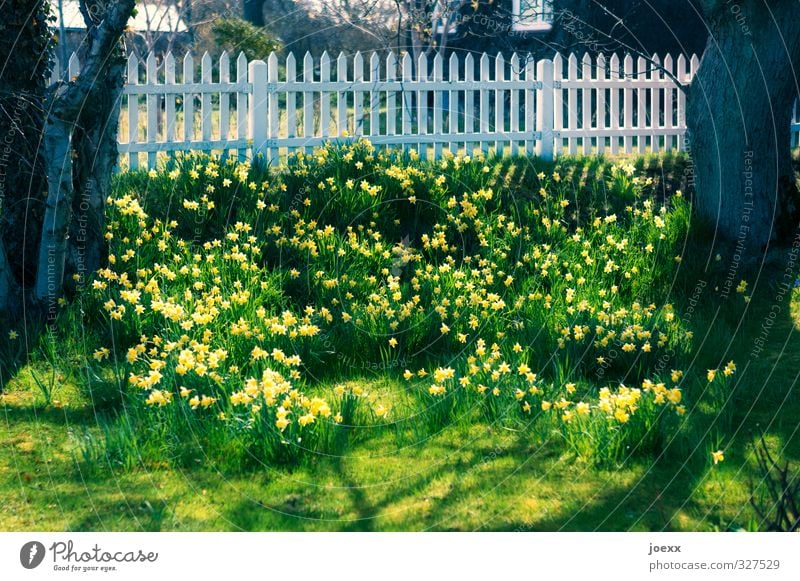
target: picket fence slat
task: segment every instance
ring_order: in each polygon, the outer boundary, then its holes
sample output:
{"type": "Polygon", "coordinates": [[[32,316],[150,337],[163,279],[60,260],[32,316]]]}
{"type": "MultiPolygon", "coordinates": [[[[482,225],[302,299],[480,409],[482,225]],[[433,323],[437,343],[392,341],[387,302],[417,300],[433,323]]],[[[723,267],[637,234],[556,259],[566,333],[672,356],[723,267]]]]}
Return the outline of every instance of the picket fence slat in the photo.
{"type": "Polygon", "coordinates": [[[448,94],[448,131],[451,136],[448,150],[452,153],[460,147],[460,142],[457,136],[459,133],[460,91],[455,90],[459,82],[459,60],[456,54],[452,52],[448,65],[448,80],[451,88],[448,94]]]}
{"type": "MultiPolygon", "coordinates": [[[[164,142],[172,142],[177,140],[176,133],[176,108],[175,95],[169,94],[164,94],[165,104],[165,121],[164,142]]],[[[170,51],[165,56],[164,64],[165,74],[165,86],[174,86],[176,83],[176,65],[174,57],[170,51]]]]}
{"type": "MultiPolygon", "coordinates": [[[[386,106],[386,113],[387,117],[386,124],[386,136],[392,136],[396,135],[396,120],[397,112],[396,91],[385,90],[386,106]]],[[[397,75],[397,63],[394,54],[390,52],[386,58],[386,75],[387,81],[393,81],[397,75]]]]}
{"type": "MultiPolygon", "coordinates": [[[[297,93],[293,89],[286,92],[286,108],[287,130],[287,137],[291,138],[296,136],[296,107],[297,103],[296,101],[297,93]]],[[[286,78],[287,84],[290,88],[296,81],[296,60],[292,52],[286,57],[286,78]]]]}
{"type": "Polygon", "coordinates": [[[373,52],[370,57],[370,81],[372,85],[372,89],[370,92],[370,129],[369,134],[371,138],[380,134],[380,99],[377,89],[380,77],[380,62],[378,54],[373,52]]]}
{"type": "MultiPolygon", "coordinates": [[[[320,133],[323,138],[330,137],[331,93],[329,92],[321,91],[320,96],[320,133]]],[[[320,84],[322,84],[330,82],[331,70],[331,64],[330,57],[326,51],[322,53],[320,60],[320,84]]]]}
{"type": "MultiPolygon", "coordinates": [[[[596,100],[595,111],[595,129],[599,131],[606,129],[608,127],[607,120],[608,113],[606,103],[606,87],[595,86],[595,96],[596,100]]],[[[592,82],[598,84],[606,79],[608,71],[605,55],[601,53],[596,58],[595,67],[595,78],[592,82]]],[[[605,137],[596,136],[596,151],[598,155],[604,154],[606,141],[605,137]]]]}
{"type": "Polygon", "coordinates": [[[194,97],[195,91],[192,90],[194,83],[194,60],[191,53],[187,53],[184,57],[183,64],[183,86],[185,90],[182,101],[183,107],[184,141],[189,142],[194,140],[194,97]]]}
{"type": "MultiPolygon", "coordinates": [[[[421,136],[428,133],[427,100],[427,91],[419,89],[416,94],[417,100],[417,114],[416,118],[417,124],[417,129],[416,133],[421,136]]],[[[427,60],[427,56],[422,53],[417,61],[417,80],[428,79],[427,60]]],[[[423,159],[427,159],[427,148],[421,148],[422,142],[417,143],[417,149],[423,159]]]]}
{"type": "MultiPolygon", "coordinates": [[[[148,93],[146,100],[147,110],[146,143],[154,143],[157,137],[158,131],[159,111],[158,95],[154,93],[148,93]]],[[[152,52],[147,56],[146,65],[146,83],[150,86],[156,86],[158,83],[156,59],[152,52]]],[[[148,167],[154,167],[156,162],[156,157],[155,153],[148,153],[148,167]]]]}
{"type": "MultiPolygon", "coordinates": [[[[509,132],[519,132],[519,91],[513,88],[510,90],[509,103],[509,132]]],[[[509,62],[509,79],[512,81],[518,81],[521,75],[519,57],[517,53],[513,53],[509,62]]],[[[519,143],[516,141],[512,141],[510,147],[510,154],[513,156],[519,154],[519,143]]]]}
{"type": "Polygon", "coordinates": [[[253,155],[265,156],[268,137],[267,100],[268,96],[267,77],[267,63],[256,60],[248,63],[248,80],[252,85],[252,90],[249,95],[248,104],[248,125],[247,136],[252,148],[253,155]]]}
{"type": "MultiPolygon", "coordinates": [[[[654,86],[651,89],[650,104],[650,126],[653,131],[661,127],[660,112],[660,108],[663,90],[660,87],[654,86]]],[[[660,62],[658,55],[653,54],[649,77],[651,83],[660,80],[661,76],[661,71],[659,70],[660,62]]],[[[653,133],[651,137],[651,152],[657,153],[661,150],[660,137],[653,133]]]]}
{"type": "MultiPolygon", "coordinates": [[[[401,91],[402,123],[401,134],[407,136],[412,134],[412,91],[408,90],[401,91]]],[[[406,53],[403,57],[402,62],[402,80],[403,84],[411,83],[413,77],[412,62],[410,54],[406,53]]]]}
{"type": "Polygon", "coordinates": [[[70,57],[68,61],[68,76],[69,80],[75,79],[79,75],[80,69],[80,63],[77,54],[73,53],[70,57]]]}
{"type": "MultiPolygon", "coordinates": [[[[139,141],[138,113],[139,111],[138,94],[129,94],[127,98],[128,118],[128,143],[134,144],[139,141]]],[[[127,68],[127,77],[126,81],[128,86],[133,86],[138,85],[139,65],[138,59],[135,54],[131,54],[128,59],[127,68]]],[[[130,169],[134,170],[138,168],[138,153],[132,152],[128,157],[128,165],[130,169]]]]}
{"type": "MultiPolygon", "coordinates": [[[[510,56],[482,54],[477,59],[470,54],[402,56],[390,52],[338,56],[334,61],[326,51],[317,59],[307,52],[299,63],[293,52],[286,55],[283,71],[274,52],[266,60],[249,62],[242,52],[235,57],[223,51],[216,63],[204,52],[198,66],[190,51],[182,57],[180,79],[176,56],[147,54],[143,62],[135,53],[128,56],[119,139],[119,154],[129,169],[150,168],[179,151],[233,152],[239,160],[261,156],[273,163],[299,150],[308,154],[331,139],[356,139],[365,135],[375,146],[414,149],[422,159],[437,159],[446,154],[535,154],[548,159],[562,154],[644,153],[686,149],[686,87],[697,73],[700,62],[697,56],[651,56],[570,54],[537,61],[515,53],[510,56]]],[[[50,82],[68,82],[80,74],[80,59],[73,53],[65,67],[55,59],[50,82]]],[[[792,147],[800,147],[800,104],[795,104],[791,117],[792,147]]]]}
{"type": "Polygon", "coordinates": [[[555,141],[554,154],[561,154],[564,142],[562,138],[562,134],[565,129],[564,122],[564,82],[565,78],[563,67],[563,59],[559,53],[553,59],[554,90],[553,101],[553,114],[554,136],[555,141]]]}
{"type": "Polygon", "coordinates": [[[277,138],[279,134],[279,121],[278,92],[272,87],[278,80],[278,65],[277,56],[273,51],[268,58],[267,63],[267,77],[268,111],[267,138],[268,140],[267,159],[270,163],[278,158],[277,138]]]}
{"type": "MultiPolygon", "coordinates": [[[[685,127],[685,93],[681,91],[677,91],[677,127],[685,127]]],[[[677,57],[677,69],[676,76],[680,82],[688,82],[688,75],[687,64],[685,56],[682,54],[677,57]]],[[[676,148],[679,152],[684,149],[684,145],[679,139],[676,148]]]]}
{"type": "MultiPolygon", "coordinates": [[[[568,122],[568,129],[574,132],[578,129],[578,111],[577,98],[578,90],[575,85],[571,85],[567,92],[568,122]]],[[[576,81],[578,68],[576,55],[573,52],[568,59],[568,80],[572,81],[576,81]]],[[[568,140],[568,150],[570,155],[577,155],[577,138],[573,137],[568,140]]]]}
{"type": "MultiPolygon", "coordinates": [[[[314,136],[313,125],[314,97],[314,93],[310,90],[313,86],[313,76],[314,64],[312,55],[307,51],[303,60],[303,81],[304,85],[303,96],[303,138],[310,139],[314,136]]],[[[310,145],[305,147],[305,153],[310,154],[312,150],[310,145]]]]}
{"type": "MultiPolygon", "coordinates": [[[[647,136],[644,130],[648,129],[647,116],[647,95],[650,90],[648,85],[640,83],[636,91],[636,101],[637,105],[636,116],[636,127],[641,130],[637,136],[637,145],[639,154],[644,154],[646,151],[646,144],[647,136]]],[[[646,79],[648,74],[646,60],[640,56],[637,60],[636,73],[638,79],[646,79]]]]}
{"type": "MultiPolygon", "coordinates": [[[[582,60],[582,80],[586,81],[587,85],[582,90],[582,122],[581,127],[586,133],[592,129],[592,115],[593,111],[591,106],[593,93],[597,90],[591,83],[593,75],[592,72],[592,58],[586,53],[582,60]]],[[[581,152],[585,155],[590,155],[593,149],[592,144],[592,136],[588,135],[583,137],[582,142],[583,147],[581,152]]]]}
{"type": "MultiPolygon", "coordinates": [[[[432,131],[437,136],[443,134],[443,91],[435,91],[434,96],[433,126],[432,131]]],[[[434,58],[433,65],[433,80],[440,83],[443,79],[443,65],[441,55],[437,53],[434,58]]],[[[437,141],[434,145],[434,158],[439,159],[442,154],[442,143],[437,141]]]]}
{"type": "Polygon", "coordinates": [[[340,52],[337,59],[337,83],[335,86],[339,87],[337,94],[337,137],[342,137],[348,132],[347,98],[346,88],[347,80],[347,59],[343,52],[340,52]]]}
{"type": "Polygon", "coordinates": [[[363,135],[363,89],[364,81],[363,58],[359,50],[354,54],[353,63],[353,134],[358,136],[363,135]]]}
{"type": "Polygon", "coordinates": [[[468,87],[474,79],[475,69],[474,60],[470,52],[465,58],[465,76],[464,80],[466,85],[464,93],[465,97],[464,128],[463,133],[465,134],[464,141],[464,149],[466,153],[472,153],[472,148],[475,144],[468,138],[475,133],[475,113],[474,90],[468,87]]]}
{"type": "MultiPolygon", "coordinates": [[[[630,82],[625,85],[624,91],[623,114],[624,118],[623,127],[627,130],[633,129],[633,114],[634,110],[633,95],[633,83],[630,82]]],[[[632,81],[634,78],[633,61],[632,57],[628,53],[623,60],[623,74],[626,80],[632,81]]],[[[624,132],[624,154],[632,154],[633,135],[629,131],[624,132]]]]}
{"type": "MultiPolygon", "coordinates": [[[[221,141],[225,142],[229,140],[230,107],[230,95],[219,91],[218,96],[220,105],[219,126],[219,137],[221,141]]],[[[219,86],[230,83],[230,60],[226,51],[223,51],[219,59],[219,86]]]]}
{"type": "MultiPolygon", "coordinates": [[[[554,96],[558,91],[554,91],[554,62],[549,60],[544,60],[537,63],[536,80],[542,85],[542,89],[537,91],[527,90],[525,95],[526,111],[526,131],[527,135],[533,135],[534,93],[536,100],[536,126],[541,134],[536,143],[536,154],[546,159],[552,158],[555,135],[554,126],[550,117],[554,109],[554,96]]],[[[526,79],[533,80],[533,61],[529,61],[526,65],[526,79]]]]}
{"type": "MultiPolygon", "coordinates": [[[[211,140],[212,126],[211,108],[212,104],[212,96],[210,92],[204,91],[201,95],[201,133],[203,142],[211,140]]],[[[205,52],[201,60],[201,82],[205,85],[212,85],[212,61],[208,52],[205,52]]]]}
{"type": "Polygon", "coordinates": [[[494,142],[494,148],[496,152],[502,153],[504,147],[504,143],[500,138],[505,134],[505,92],[504,88],[508,85],[505,82],[505,61],[501,53],[495,57],[495,69],[494,84],[496,88],[494,92],[494,107],[495,111],[494,128],[494,133],[499,136],[494,142]]]}
{"type": "MultiPolygon", "coordinates": [[[[248,119],[248,103],[249,91],[240,91],[236,93],[236,111],[237,133],[237,142],[247,141],[248,119]]],[[[248,64],[244,53],[240,53],[236,61],[236,78],[237,84],[245,84],[248,80],[248,64]]],[[[247,154],[247,147],[238,147],[238,160],[243,162],[247,154]]]]}
{"type": "MultiPolygon", "coordinates": [[[[674,127],[674,90],[670,87],[665,90],[664,107],[664,128],[670,128],[674,127]]],[[[663,66],[666,76],[668,72],[670,75],[674,74],[674,70],[673,59],[671,55],[665,55],[663,66]]],[[[670,137],[665,140],[665,149],[670,152],[674,147],[673,141],[670,137]]]]}

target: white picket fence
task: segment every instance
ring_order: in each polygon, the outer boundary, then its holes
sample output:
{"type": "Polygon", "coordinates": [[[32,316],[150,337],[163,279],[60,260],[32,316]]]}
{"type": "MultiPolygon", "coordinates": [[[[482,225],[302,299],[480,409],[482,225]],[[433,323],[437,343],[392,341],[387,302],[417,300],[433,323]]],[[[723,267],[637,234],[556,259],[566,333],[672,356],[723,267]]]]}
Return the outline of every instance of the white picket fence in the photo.
{"type": "MultiPolygon", "coordinates": [[[[440,157],[444,151],[508,154],[534,154],[547,158],[562,154],[639,153],[685,149],[685,96],[665,70],[683,83],[690,83],[699,63],[697,58],[653,56],[653,60],[586,55],[580,60],[574,55],[535,62],[514,53],[511,58],[452,54],[446,62],[438,53],[431,59],[421,56],[415,66],[410,56],[371,54],[367,60],[359,52],[351,57],[340,54],[334,63],[326,52],[317,60],[307,53],[300,64],[291,52],[281,64],[274,52],[266,61],[248,61],[241,53],[233,64],[225,52],[215,64],[207,53],[201,57],[198,82],[194,57],[186,53],[179,68],[171,53],[159,61],[151,53],[142,64],[136,55],[129,56],[121,115],[119,148],[123,164],[130,168],[153,167],[166,155],[176,151],[199,150],[246,157],[259,154],[274,162],[299,149],[308,152],[328,141],[366,137],[376,146],[397,146],[416,150],[422,158],[440,157]]],[[[797,147],[800,130],[800,105],[791,122],[793,145],[797,147]]],[[[70,78],[78,74],[81,65],[74,54],[67,65],[70,78]]],[[[53,80],[60,76],[58,64],[53,72],[53,80]]]]}

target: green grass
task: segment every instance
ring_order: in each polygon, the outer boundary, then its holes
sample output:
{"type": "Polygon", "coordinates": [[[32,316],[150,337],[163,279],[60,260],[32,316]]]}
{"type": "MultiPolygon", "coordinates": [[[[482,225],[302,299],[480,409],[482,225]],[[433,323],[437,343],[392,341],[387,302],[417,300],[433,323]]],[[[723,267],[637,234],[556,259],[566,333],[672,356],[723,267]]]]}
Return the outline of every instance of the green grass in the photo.
{"type": "Polygon", "coordinates": [[[152,177],[143,173],[119,175],[109,216],[115,264],[65,306],[52,333],[18,328],[19,338],[0,338],[0,530],[727,530],[764,528],[749,505],[752,481],[762,490],[751,444],[762,432],[776,456],[798,462],[796,375],[800,365],[800,293],[770,284],[782,275],[788,255],[775,249],[760,275],[743,266],[732,285],[748,280],[748,289],[720,300],[732,247],[707,248],[707,227],[689,219],[690,206],[678,196],[686,158],[651,156],[633,161],[640,183],[602,158],[566,158],[554,165],[526,159],[471,161],[447,170],[411,158],[377,157],[361,145],[330,149],[325,160],[297,160],[281,173],[251,167],[239,185],[235,163],[189,178],[191,167],[210,167],[193,157],[152,177]],[[424,236],[455,240],[443,224],[468,218],[469,205],[450,204],[451,197],[473,201],[483,222],[465,226],[452,250],[424,246],[424,236]],[[566,277],[584,257],[604,266],[611,256],[621,269],[590,268],[584,284],[566,277]],[[504,298],[498,308],[458,303],[463,281],[489,302],[504,298]],[[658,403],[647,380],[665,383],[681,401],[658,403]],[[752,349],[778,300],[781,306],[758,355],[752,349]],[[243,387],[267,368],[282,374],[262,382],[245,398],[243,387]],[[261,346],[300,355],[301,364],[257,352],[261,346]],[[204,319],[209,298],[217,292],[231,302],[204,319]],[[613,395],[619,383],[642,390],[635,400],[613,395]],[[508,259],[540,248],[552,256],[543,267],[540,258],[508,259]],[[414,292],[425,309],[397,315],[414,292]],[[306,324],[307,334],[290,337],[274,327],[281,321],[290,329],[306,324]],[[648,206],[665,205],[663,226],[654,221],[648,206]],[[143,295],[130,301],[123,292],[128,280],[143,295]],[[481,355],[481,342],[498,344],[497,355],[481,355]],[[313,189],[323,182],[341,187],[337,194],[313,189]],[[737,362],[730,379],[721,375],[727,361],[737,362]],[[281,425],[279,404],[289,410],[289,424],[281,425]],[[696,305],[691,301],[699,280],[705,283],[696,305]],[[471,273],[472,260],[494,268],[471,273]],[[504,226],[509,218],[522,226],[518,234],[504,226]],[[715,450],[724,450],[724,462],[711,462],[715,450]],[[414,210],[423,204],[435,204],[437,212],[414,210]],[[488,362],[487,369],[470,369],[472,362],[488,362]],[[577,402],[586,402],[587,415],[578,414],[577,402]],[[713,382],[706,379],[707,369],[719,370],[713,382]],[[589,311],[571,309],[583,298],[589,311]],[[469,317],[481,320],[475,333],[469,317]],[[492,189],[493,197],[472,194],[492,189]],[[507,361],[514,373],[500,372],[507,361]]]}
{"type": "MultiPolygon", "coordinates": [[[[94,410],[69,386],[58,387],[66,407],[46,409],[24,373],[19,374],[3,399],[3,420],[0,424],[0,483],[3,530],[597,530],[726,530],[752,526],[754,516],[748,505],[747,479],[755,476],[753,458],[748,451],[749,431],[761,426],[785,457],[797,460],[800,449],[795,432],[798,402],[778,408],[773,393],[758,398],[754,411],[734,418],[740,433],[728,447],[726,462],[712,468],[699,462],[683,465],[673,460],[635,463],[611,470],[596,469],[563,452],[559,442],[531,443],[525,434],[483,425],[463,430],[449,430],[424,441],[399,449],[395,438],[386,435],[357,444],[342,458],[320,457],[292,471],[268,468],[241,475],[218,472],[213,465],[187,469],[145,466],[129,471],[103,465],[92,475],[84,475],[74,457],[82,433],[99,431],[94,410]]],[[[793,351],[776,358],[780,372],[772,381],[785,388],[792,384],[800,353],[796,343],[793,351]]],[[[790,325],[785,321],[776,332],[775,348],[791,334],[790,325]]],[[[771,362],[765,361],[752,371],[763,378],[771,362]]],[[[760,382],[743,387],[760,388],[760,382]]]]}

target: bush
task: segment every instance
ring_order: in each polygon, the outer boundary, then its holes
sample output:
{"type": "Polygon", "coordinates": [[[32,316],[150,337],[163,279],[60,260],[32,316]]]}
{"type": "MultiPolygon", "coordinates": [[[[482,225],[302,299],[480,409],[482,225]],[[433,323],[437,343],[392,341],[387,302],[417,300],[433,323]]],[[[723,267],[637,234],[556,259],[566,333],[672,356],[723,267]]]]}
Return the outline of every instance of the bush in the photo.
{"type": "Polygon", "coordinates": [[[262,28],[257,27],[243,19],[236,17],[224,17],[215,21],[212,27],[212,32],[216,45],[221,49],[235,55],[242,51],[250,62],[257,59],[266,60],[271,52],[280,50],[280,43],[262,28]]]}

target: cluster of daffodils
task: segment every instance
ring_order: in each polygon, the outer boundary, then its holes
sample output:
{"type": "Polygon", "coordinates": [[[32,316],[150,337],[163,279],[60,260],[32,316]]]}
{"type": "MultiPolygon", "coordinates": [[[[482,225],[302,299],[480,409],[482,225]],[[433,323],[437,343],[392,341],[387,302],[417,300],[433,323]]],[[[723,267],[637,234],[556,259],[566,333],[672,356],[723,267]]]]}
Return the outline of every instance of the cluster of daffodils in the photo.
{"type": "Polygon", "coordinates": [[[252,413],[258,414],[264,405],[274,408],[275,420],[275,425],[282,433],[293,422],[292,417],[296,418],[297,423],[302,427],[312,424],[319,418],[331,418],[331,410],[328,404],[324,399],[317,397],[308,397],[296,388],[278,372],[271,369],[265,369],[259,379],[250,377],[246,379],[244,389],[231,394],[230,400],[233,405],[248,407],[252,413]]]}
{"type": "Polygon", "coordinates": [[[488,347],[485,340],[477,339],[475,350],[466,357],[465,365],[457,371],[451,367],[440,367],[429,370],[422,368],[416,371],[406,369],[403,375],[406,381],[425,386],[428,394],[436,398],[448,397],[459,391],[475,394],[491,406],[493,402],[516,402],[515,408],[523,415],[529,415],[538,410],[554,414],[561,422],[568,424],[577,419],[593,416],[602,417],[619,424],[626,424],[646,402],[648,414],[660,407],[669,407],[677,416],[686,414],[680,383],[685,375],[681,370],[671,371],[671,384],[645,379],[639,389],[622,385],[601,388],[596,392],[588,385],[567,382],[563,386],[544,381],[526,362],[530,357],[529,351],[517,343],[509,351],[496,342],[488,347]]]}
{"type": "MultiPolygon", "coordinates": [[[[266,271],[261,260],[261,246],[248,223],[238,221],[225,228],[222,237],[202,240],[188,240],[179,236],[180,225],[175,221],[149,217],[132,193],[108,201],[111,210],[107,236],[111,249],[109,266],[98,272],[91,289],[106,315],[117,345],[128,344],[117,353],[104,346],[94,352],[95,361],[112,359],[124,369],[134,397],[139,393],[144,406],[163,411],[174,408],[246,429],[267,422],[288,441],[325,419],[333,420],[331,408],[325,399],[305,392],[301,378],[302,359],[296,349],[320,333],[320,324],[330,317],[327,310],[307,306],[301,309],[280,308],[280,288],[273,274],[266,271]]],[[[230,177],[246,184],[247,172],[239,165],[226,168],[230,177]]],[[[202,174],[217,178],[218,164],[189,170],[191,176],[202,174]]],[[[195,211],[193,204],[183,204],[184,209],[195,211]]],[[[205,209],[213,209],[213,204],[204,200],[205,209]]]]}
{"type": "MultiPolygon", "coordinates": [[[[727,378],[732,376],[736,370],[736,366],[734,361],[729,361],[725,366],[722,371],[722,375],[727,378]]],[[[709,369],[707,373],[707,378],[709,383],[714,382],[717,377],[718,369],[709,369]]]]}
{"type": "MultiPolygon", "coordinates": [[[[108,200],[109,265],[97,273],[91,290],[121,351],[100,347],[94,357],[125,365],[128,382],[147,407],[162,411],[178,407],[247,429],[268,425],[277,438],[288,441],[324,423],[350,423],[366,396],[350,386],[327,399],[305,384],[307,365],[336,366],[381,361],[384,369],[413,367],[416,355],[449,363],[405,372],[406,379],[420,382],[425,397],[442,400],[465,392],[483,400],[491,414],[514,405],[524,417],[547,412],[565,425],[597,417],[622,426],[646,409],[666,407],[684,414],[679,380],[666,386],[650,371],[664,351],[679,354],[691,349],[692,335],[656,283],[673,274],[689,210],[680,197],[659,204],[646,195],[653,182],[627,164],[600,168],[612,195],[594,199],[588,185],[578,191],[569,167],[536,174],[523,164],[506,165],[479,155],[447,155],[435,162],[421,162],[415,152],[380,152],[364,139],[293,155],[279,173],[268,174],[249,163],[191,154],[147,179],[166,199],[123,192],[108,200]],[[638,377],[653,377],[640,387],[594,385],[598,368],[625,368],[636,361],[638,377]],[[558,385],[543,372],[556,362],[581,360],[573,383],[558,385]],[[512,194],[508,184],[522,182],[529,190],[522,196],[512,194]]],[[[371,417],[389,418],[388,406],[374,404],[371,417]]]]}

